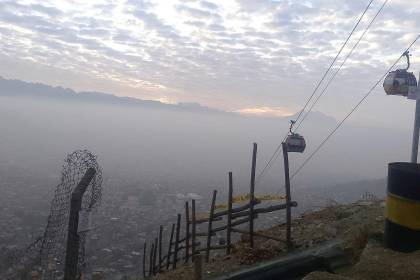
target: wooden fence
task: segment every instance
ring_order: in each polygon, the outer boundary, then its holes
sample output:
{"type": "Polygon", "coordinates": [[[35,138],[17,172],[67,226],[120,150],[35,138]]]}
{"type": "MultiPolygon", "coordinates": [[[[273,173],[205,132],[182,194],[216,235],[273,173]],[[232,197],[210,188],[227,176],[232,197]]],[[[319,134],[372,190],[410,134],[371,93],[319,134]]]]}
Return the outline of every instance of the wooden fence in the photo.
{"type": "MultiPolygon", "coordinates": [[[[189,201],[185,202],[185,217],[182,219],[181,213],[177,215],[177,221],[171,225],[170,236],[168,244],[167,253],[163,252],[163,225],[160,226],[158,235],[150,245],[149,254],[148,249],[147,242],[144,243],[143,257],[142,261],[143,277],[146,278],[167,270],[176,269],[177,265],[193,261],[198,254],[205,253],[205,261],[208,262],[210,258],[210,252],[214,250],[225,250],[226,254],[230,254],[232,246],[232,233],[246,234],[249,235],[250,248],[254,248],[254,237],[256,236],[281,242],[286,242],[289,249],[292,240],[289,233],[286,240],[280,238],[259,233],[254,231],[254,221],[259,214],[268,213],[280,210],[287,209],[287,213],[290,213],[290,207],[297,207],[297,203],[289,197],[286,198],[286,203],[257,208],[255,207],[262,202],[255,197],[255,176],[256,164],[257,144],[254,143],[253,150],[251,176],[250,193],[245,197],[249,197],[249,201],[244,205],[233,207],[233,187],[232,172],[229,172],[229,187],[227,205],[227,210],[216,211],[216,207],[217,190],[213,191],[212,199],[208,217],[197,217],[195,200],[191,200],[191,208],[189,201]],[[220,244],[212,244],[212,240],[216,233],[226,231],[226,240],[220,244]],[[196,230],[198,225],[207,223],[207,230],[202,232],[196,230]],[[214,222],[218,222],[226,220],[226,224],[216,227],[214,226],[214,222]],[[249,225],[247,230],[236,228],[244,223],[249,225]],[[184,227],[185,231],[184,236],[181,238],[181,227],[184,227]],[[206,240],[204,245],[198,239],[206,240]],[[183,225],[181,225],[181,220],[185,220],[183,225]]],[[[290,228],[291,219],[286,219],[287,228],[290,228]]],[[[286,193],[290,195],[290,190],[286,189],[286,193]]]]}

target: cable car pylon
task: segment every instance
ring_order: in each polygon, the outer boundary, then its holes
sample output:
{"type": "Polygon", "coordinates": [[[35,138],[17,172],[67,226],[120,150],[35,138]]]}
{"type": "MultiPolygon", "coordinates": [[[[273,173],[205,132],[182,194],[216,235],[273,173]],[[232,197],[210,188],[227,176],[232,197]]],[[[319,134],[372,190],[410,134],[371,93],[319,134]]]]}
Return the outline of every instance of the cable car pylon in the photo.
{"type": "Polygon", "coordinates": [[[412,145],[411,158],[411,162],[397,162],[389,163],[388,168],[388,175],[386,207],[384,234],[384,243],[385,247],[396,251],[405,252],[412,252],[420,249],[420,225],[418,215],[420,208],[420,189],[418,184],[420,177],[420,164],[417,163],[420,126],[420,88],[413,73],[408,71],[410,67],[410,53],[407,51],[402,54],[407,58],[407,69],[398,69],[389,73],[384,82],[384,89],[387,94],[404,96],[410,99],[416,100],[416,105],[412,145]]]}
{"type": "Polygon", "coordinates": [[[408,72],[411,65],[410,60],[410,54],[408,50],[401,55],[406,57],[407,61],[407,67],[404,69],[398,69],[389,73],[384,80],[383,86],[385,91],[388,95],[397,95],[406,97],[409,99],[416,100],[415,118],[414,125],[412,145],[411,160],[412,163],[417,163],[418,155],[419,136],[420,128],[420,88],[416,78],[413,72],[408,72]]]}

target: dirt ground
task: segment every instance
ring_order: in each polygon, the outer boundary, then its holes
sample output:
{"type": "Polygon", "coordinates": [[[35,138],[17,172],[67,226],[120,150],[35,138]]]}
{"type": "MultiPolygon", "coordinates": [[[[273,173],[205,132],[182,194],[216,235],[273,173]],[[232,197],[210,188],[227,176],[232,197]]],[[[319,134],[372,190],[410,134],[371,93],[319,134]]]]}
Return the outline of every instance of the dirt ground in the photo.
{"type": "MultiPolygon", "coordinates": [[[[373,201],[362,201],[347,205],[335,205],[313,212],[307,213],[293,220],[292,229],[293,243],[295,250],[310,248],[330,240],[339,240],[343,242],[345,249],[355,264],[353,273],[363,275],[363,263],[367,262],[365,266],[370,267],[369,260],[364,258],[366,245],[370,236],[374,236],[383,232],[384,220],[384,201],[373,201]]],[[[210,262],[203,265],[203,271],[204,279],[209,279],[215,276],[245,268],[257,263],[281,256],[287,255],[286,243],[257,237],[255,241],[255,246],[252,251],[248,245],[248,237],[243,235],[240,241],[235,244],[231,255],[226,256],[222,251],[211,256],[210,262]]],[[[156,275],[152,279],[161,280],[193,279],[193,273],[192,264],[182,266],[175,270],[156,275]]],[[[264,234],[285,240],[286,229],[284,224],[259,232],[264,234]]],[[[390,278],[356,278],[360,279],[392,279],[390,278]]],[[[345,279],[346,274],[340,278],[330,278],[333,279],[345,279]]],[[[372,255],[380,253],[372,250],[372,255]]],[[[411,279],[409,278],[392,278],[396,279],[411,279]]],[[[312,278],[316,279],[330,279],[328,278],[312,278]]],[[[337,277],[332,273],[331,277],[337,277]]]]}

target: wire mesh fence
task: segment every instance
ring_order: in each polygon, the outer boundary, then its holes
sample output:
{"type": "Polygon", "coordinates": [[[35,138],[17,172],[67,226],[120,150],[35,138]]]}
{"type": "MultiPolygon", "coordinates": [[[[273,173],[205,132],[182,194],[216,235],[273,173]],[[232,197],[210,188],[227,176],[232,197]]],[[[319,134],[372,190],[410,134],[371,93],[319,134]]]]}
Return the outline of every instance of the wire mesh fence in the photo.
{"type": "MultiPolygon", "coordinates": [[[[96,171],[94,177],[88,186],[82,201],[81,211],[89,214],[99,207],[101,201],[102,187],[102,171],[97,161],[97,157],[87,150],[77,150],[67,156],[61,172],[61,178],[60,183],[56,186],[50,208],[50,211],[45,229],[44,234],[24,249],[10,253],[13,258],[12,263],[13,268],[5,279],[25,279],[31,270],[36,270],[42,273],[42,279],[48,280],[62,278],[64,269],[64,263],[65,259],[67,234],[69,219],[71,194],[78,184],[88,169],[92,168],[96,171]]],[[[79,244],[78,275],[82,274],[86,268],[85,244],[88,231],[79,232],[79,244]]]]}

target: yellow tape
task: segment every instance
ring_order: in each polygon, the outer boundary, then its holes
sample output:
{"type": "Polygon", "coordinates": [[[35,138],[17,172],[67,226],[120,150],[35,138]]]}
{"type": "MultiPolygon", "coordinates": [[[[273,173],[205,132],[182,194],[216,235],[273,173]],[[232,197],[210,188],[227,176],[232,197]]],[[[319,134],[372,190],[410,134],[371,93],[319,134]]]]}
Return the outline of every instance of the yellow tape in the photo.
{"type": "Polygon", "coordinates": [[[420,201],[408,200],[388,193],[387,202],[387,219],[396,224],[415,230],[420,230],[420,201]]]}

